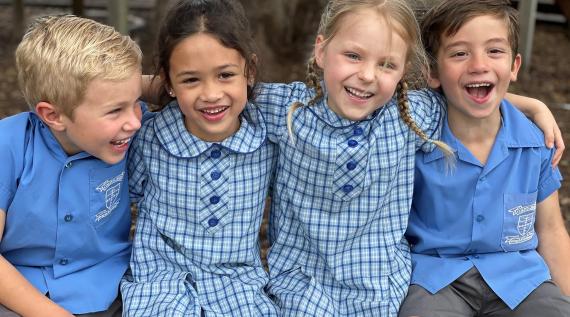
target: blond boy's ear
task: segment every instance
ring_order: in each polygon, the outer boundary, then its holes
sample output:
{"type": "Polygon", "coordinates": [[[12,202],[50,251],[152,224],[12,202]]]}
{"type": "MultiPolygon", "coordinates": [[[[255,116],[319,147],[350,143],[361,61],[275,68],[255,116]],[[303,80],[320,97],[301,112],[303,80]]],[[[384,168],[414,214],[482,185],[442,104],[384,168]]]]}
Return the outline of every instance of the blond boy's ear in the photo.
{"type": "Polygon", "coordinates": [[[46,102],[39,102],[34,109],[36,113],[44,123],[52,129],[56,131],[65,131],[65,126],[62,119],[63,119],[64,114],[60,111],[58,107],[50,103],[46,102]]]}

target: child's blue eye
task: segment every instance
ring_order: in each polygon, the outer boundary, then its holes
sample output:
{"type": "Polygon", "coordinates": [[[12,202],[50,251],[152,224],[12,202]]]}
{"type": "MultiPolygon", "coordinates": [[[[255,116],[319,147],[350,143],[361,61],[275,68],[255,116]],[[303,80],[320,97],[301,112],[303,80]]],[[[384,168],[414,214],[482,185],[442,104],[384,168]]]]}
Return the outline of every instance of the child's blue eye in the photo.
{"type": "Polygon", "coordinates": [[[344,55],[348,58],[352,60],[359,60],[360,58],[358,54],[354,53],[345,53],[344,55]]]}

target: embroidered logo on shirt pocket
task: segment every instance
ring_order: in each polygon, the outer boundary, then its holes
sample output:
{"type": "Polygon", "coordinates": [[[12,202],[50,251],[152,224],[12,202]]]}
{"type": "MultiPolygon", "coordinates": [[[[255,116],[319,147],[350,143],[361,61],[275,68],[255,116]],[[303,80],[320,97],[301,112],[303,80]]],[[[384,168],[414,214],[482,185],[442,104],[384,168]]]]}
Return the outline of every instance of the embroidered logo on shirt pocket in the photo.
{"type": "Polygon", "coordinates": [[[516,193],[504,194],[504,218],[501,245],[504,251],[517,251],[535,248],[537,241],[534,229],[536,214],[536,206],[537,192],[527,194],[525,193],[516,193]]]}
{"type": "Polygon", "coordinates": [[[127,195],[124,188],[125,180],[124,164],[117,164],[119,165],[106,168],[92,170],[90,174],[91,197],[90,198],[90,215],[91,221],[96,228],[107,222],[116,209],[125,204],[128,199],[124,199],[127,195]]]}

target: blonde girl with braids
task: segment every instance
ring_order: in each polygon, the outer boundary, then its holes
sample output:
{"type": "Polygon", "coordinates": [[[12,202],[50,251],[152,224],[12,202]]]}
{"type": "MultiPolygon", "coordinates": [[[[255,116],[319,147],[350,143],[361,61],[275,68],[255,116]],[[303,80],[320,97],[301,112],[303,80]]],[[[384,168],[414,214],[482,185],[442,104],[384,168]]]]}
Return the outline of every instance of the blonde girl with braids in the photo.
{"type": "Polygon", "coordinates": [[[308,83],[266,84],[259,88],[256,100],[266,120],[269,140],[279,145],[279,155],[273,190],[269,233],[272,244],[268,257],[270,280],[267,290],[285,316],[395,316],[408,288],[411,270],[410,249],[404,237],[411,203],[414,175],[414,157],[417,150],[430,151],[437,147],[449,154],[448,146],[438,141],[444,100],[437,92],[428,90],[408,92],[406,82],[412,68],[425,65],[418,28],[413,12],[404,0],[331,0],[323,12],[313,54],[308,65],[308,83]]]}

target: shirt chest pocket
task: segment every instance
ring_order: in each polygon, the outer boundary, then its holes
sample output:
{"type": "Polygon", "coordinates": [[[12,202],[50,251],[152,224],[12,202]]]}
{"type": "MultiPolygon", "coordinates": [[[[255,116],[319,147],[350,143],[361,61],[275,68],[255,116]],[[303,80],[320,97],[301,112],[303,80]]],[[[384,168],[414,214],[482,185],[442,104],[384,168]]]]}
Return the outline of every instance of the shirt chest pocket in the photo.
{"type": "Polygon", "coordinates": [[[537,238],[534,230],[534,226],[536,217],[536,206],[537,192],[532,193],[510,193],[504,194],[503,205],[503,226],[501,242],[501,246],[505,252],[519,251],[537,248],[537,238]]]}
{"type": "Polygon", "coordinates": [[[90,184],[90,199],[89,203],[90,219],[94,227],[98,228],[112,220],[118,221],[128,214],[129,202],[127,181],[124,162],[118,164],[110,167],[92,169],[89,174],[90,184]]]}

